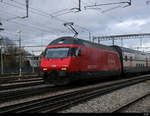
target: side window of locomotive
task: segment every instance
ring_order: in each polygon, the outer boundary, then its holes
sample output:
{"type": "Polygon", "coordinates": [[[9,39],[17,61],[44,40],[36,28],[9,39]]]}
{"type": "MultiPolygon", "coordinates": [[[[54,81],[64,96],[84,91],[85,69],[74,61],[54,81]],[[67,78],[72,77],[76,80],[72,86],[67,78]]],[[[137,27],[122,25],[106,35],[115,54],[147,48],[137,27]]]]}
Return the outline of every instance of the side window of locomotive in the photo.
{"type": "Polygon", "coordinates": [[[72,56],[81,56],[81,49],[79,48],[71,48],[70,53],[68,53],[72,56]]]}
{"type": "Polygon", "coordinates": [[[81,49],[80,48],[76,48],[75,51],[75,56],[81,56],[81,49]]]}
{"type": "Polygon", "coordinates": [[[75,56],[75,48],[71,48],[69,51],[69,56],[75,56]]]}
{"type": "Polygon", "coordinates": [[[79,48],[77,48],[76,52],[76,56],[81,56],[81,49],[79,48]]]}
{"type": "Polygon", "coordinates": [[[82,54],[82,52],[80,48],[79,50],[79,56],[83,55],[82,54]]]}

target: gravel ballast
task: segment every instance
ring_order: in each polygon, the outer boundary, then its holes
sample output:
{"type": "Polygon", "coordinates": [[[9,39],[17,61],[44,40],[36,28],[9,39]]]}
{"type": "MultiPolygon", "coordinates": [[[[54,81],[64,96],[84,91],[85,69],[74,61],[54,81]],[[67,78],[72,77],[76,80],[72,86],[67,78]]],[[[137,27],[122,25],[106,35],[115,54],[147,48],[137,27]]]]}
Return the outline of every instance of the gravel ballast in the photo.
{"type": "Polygon", "coordinates": [[[124,108],[125,109],[121,110],[121,113],[130,113],[128,112],[132,113],[136,113],[134,112],[138,113],[145,112],[150,112],[150,95],[142,99],[134,104],[130,105],[131,106],[124,108]]]}
{"type": "MultiPolygon", "coordinates": [[[[90,100],[69,108],[69,109],[59,112],[62,113],[71,113],[75,112],[88,113],[109,113],[113,111],[113,109],[115,109],[125,104],[130,101],[135,100],[133,99],[139,98],[145,94],[146,94],[150,93],[150,81],[146,81],[148,82],[144,82],[137,84],[124,88],[115,91],[101,96],[90,100]]],[[[149,103],[150,105],[150,102],[149,103]]]]}

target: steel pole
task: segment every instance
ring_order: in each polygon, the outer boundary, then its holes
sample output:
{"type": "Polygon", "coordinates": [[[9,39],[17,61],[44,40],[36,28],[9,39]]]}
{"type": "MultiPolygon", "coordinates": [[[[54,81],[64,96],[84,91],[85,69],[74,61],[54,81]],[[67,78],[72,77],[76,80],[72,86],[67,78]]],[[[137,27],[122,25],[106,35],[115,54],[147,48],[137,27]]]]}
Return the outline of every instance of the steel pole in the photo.
{"type": "Polygon", "coordinates": [[[3,59],[2,48],[3,48],[2,45],[2,41],[3,39],[1,37],[0,41],[1,39],[1,74],[4,74],[3,69],[3,59]]]}
{"type": "Polygon", "coordinates": [[[21,56],[22,58],[21,53],[21,31],[19,31],[19,43],[20,55],[19,68],[19,75],[21,78],[22,74],[22,67],[21,69],[22,65],[22,61],[20,60],[22,60],[21,56]]]}
{"type": "Polygon", "coordinates": [[[91,33],[89,31],[89,41],[91,41],[91,33]]]}
{"type": "Polygon", "coordinates": [[[98,44],[100,44],[100,39],[98,39],[98,44]]]}
{"type": "MultiPolygon", "coordinates": [[[[3,69],[3,56],[2,51],[3,45],[2,47],[3,43],[2,44],[3,40],[2,42],[3,38],[2,35],[0,41],[1,39],[1,74],[4,74],[3,69]]],[[[4,31],[4,28],[0,28],[0,31],[4,31]]],[[[2,25],[1,21],[0,24],[1,25],[2,25]]]]}
{"type": "Polygon", "coordinates": [[[114,46],[115,42],[114,38],[112,38],[112,39],[112,43],[114,46]]]}
{"type": "MultiPolygon", "coordinates": [[[[32,73],[36,72],[34,70],[34,64],[32,68],[32,73]]],[[[32,59],[34,63],[34,54],[32,50],[32,54],[33,56],[32,59]]]]}
{"type": "Polygon", "coordinates": [[[79,11],[81,11],[81,0],[79,0],[79,11]]]}
{"type": "Polygon", "coordinates": [[[121,37],[121,47],[123,47],[123,39],[121,37]]]}

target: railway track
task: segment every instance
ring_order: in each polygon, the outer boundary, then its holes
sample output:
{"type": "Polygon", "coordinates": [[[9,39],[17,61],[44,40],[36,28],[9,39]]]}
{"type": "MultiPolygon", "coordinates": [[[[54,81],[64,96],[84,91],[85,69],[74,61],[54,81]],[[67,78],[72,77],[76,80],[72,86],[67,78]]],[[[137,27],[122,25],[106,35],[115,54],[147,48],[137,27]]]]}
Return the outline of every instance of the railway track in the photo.
{"type": "MultiPolygon", "coordinates": [[[[4,74],[0,74],[0,78],[2,78],[5,77],[3,78],[13,76],[18,76],[20,74],[16,73],[6,73],[4,74]]],[[[22,76],[27,76],[30,75],[28,76],[35,75],[39,75],[36,73],[22,73],[22,76]]]]}
{"type": "Polygon", "coordinates": [[[110,113],[120,113],[124,108],[128,107],[133,104],[137,102],[150,95],[150,94],[146,94],[142,96],[133,100],[128,102],[125,104],[124,104],[121,106],[117,108],[112,110],[110,113]]]}
{"type": "Polygon", "coordinates": [[[75,91],[73,90],[69,92],[63,93],[53,96],[51,96],[39,99],[33,100],[26,102],[0,107],[0,112],[3,113],[11,112],[16,113],[30,112],[31,113],[38,112],[42,113],[51,112],[58,112],[69,107],[74,105],[96,97],[107,93],[115,90],[118,89],[138,83],[145,81],[150,79],[150,75],[143,75],[145,76],[140,76],[136,78],[121,80],[109,83],[103,84],[99,85],[101,86],[93,87],[89,88],[79,89],[75,91]]]}
{"type": "Polygon", "coordinates": [[[1,84],[0,87],[0,91],[5,90],[7,90],[10,89],[8,90],[12,89],[24,87],[34,86],[44,84],[44,83],[43,79],[39,78],[35,78],[37,79],[26,79],[20,80],[12,81],[8,83],[1,84]]]}
{"type": "Polygon", "coordinates": [[[19,88],[13,89],[4,90],[0,91],[0,97],[1,95],[0,99],[0,103],[7,102],[5,101],[10,101],[18,99],[22,99],[28,97],[45,93],[46,92],[47,92],[52,89],[52,85],[48,85],[42,84],[44,85],[34,85],[32,86],[19,88]]]}
{"type": "Polygon", "coordinates": [[[18,76],[10,76],[4,77],[0,77],[0,84],[9,83],[17,81],[25,80],[26,79],[32,79],[39,78],[39,76],[37,75],[27,75],[25,76],[20,77],[18,76]]]}
{"type": "Polygon", "coordinates": [[[40,77],[35,78],[23,79],[12,80],[5,83],[1,83],[4,84],[8,84],[15,83],[28,82],[33,81],[37,81],[44,80],[40,77]]]}

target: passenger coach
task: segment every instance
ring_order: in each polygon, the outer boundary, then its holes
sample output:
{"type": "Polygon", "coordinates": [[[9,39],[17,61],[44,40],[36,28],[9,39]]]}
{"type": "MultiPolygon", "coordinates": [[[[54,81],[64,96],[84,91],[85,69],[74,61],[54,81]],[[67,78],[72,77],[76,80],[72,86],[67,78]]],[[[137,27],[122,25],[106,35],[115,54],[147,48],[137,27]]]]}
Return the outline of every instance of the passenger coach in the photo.
{"type": "Polygon", "coordinates": [[[125,48],[121,47],[123,58],[123,69],[124,73],[141,73],[150,71],[150,55],[149,53],[145,53],[140,51],[134,50],[127,48],[125,48]]]}

